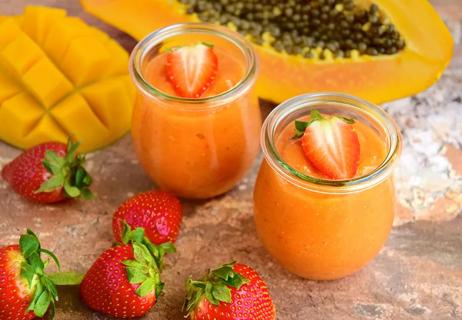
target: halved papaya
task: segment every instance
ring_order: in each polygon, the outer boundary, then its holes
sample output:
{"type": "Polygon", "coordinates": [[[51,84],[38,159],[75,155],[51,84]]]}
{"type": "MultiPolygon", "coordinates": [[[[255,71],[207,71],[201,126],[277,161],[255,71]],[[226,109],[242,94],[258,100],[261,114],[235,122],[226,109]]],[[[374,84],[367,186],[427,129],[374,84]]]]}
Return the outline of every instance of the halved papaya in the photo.
{"type": "Polygon", "coordinates": [[[351,93],[377,103],[388,101],[417,93],[427,88],[438,79],[451,59],[453,48],[453,41],[449,32],[429,2],[425,0],[375,0],[373,4],[366,0],[303,0],[282,1],[264,0],[258,1],[224,0],[80,0],[87,11],[138,39],[142,38],[157,28],[179,22],[211,21],[229,26],[246,35],[254,44],[261,63],[260,75],[256,86],[260,97],[277,103],[300,93],[319,91],[335,91],[351,93]],[[390,39],[381,39],[380,30],[390,30],[390,39]],[[295,47],[284,48],[291,36],[295,47]],[[280,41],[275,37],[272,28],[282,33],[280,41]],[[338,46],[329,47],[331,39],[338,46]],[[361,45],[359,39],[364,39],[366,45],[361,45]],[[255,28],[251,30],[252,23],[256,23],[255,28]],[[313,43],[308,45],[310,37],[313,43]]]}

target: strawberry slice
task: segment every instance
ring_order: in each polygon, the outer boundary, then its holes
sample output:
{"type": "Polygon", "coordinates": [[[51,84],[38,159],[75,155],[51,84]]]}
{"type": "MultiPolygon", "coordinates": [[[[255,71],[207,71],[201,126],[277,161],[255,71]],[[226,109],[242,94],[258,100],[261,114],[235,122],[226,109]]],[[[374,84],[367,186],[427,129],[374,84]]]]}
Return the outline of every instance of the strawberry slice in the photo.
{"type": "Polygon", "coordinates": [[[353,129],[354,120],[335,116],[327,118],[323,116],[316,110],[312,110],[309,122],[296,121],[296,137],[302,136],[301,143],[304,154],[310,163],[325,176],[331,179],[349,179],[354,177],[357,171],[360,157],[360,146],[357,133],[353,129]]]}
{"type": "Polygon", "coordinates": [[[173,87],[175,91],[179,96],[189,98],[199,98],[205,93],[215,80],[218,67],[218,60],[212,46],[204,43],[199,43],[193,46],[187,46],[174,49],[168,53],[166,61],[166,72],[167,78],[173,87]]]}

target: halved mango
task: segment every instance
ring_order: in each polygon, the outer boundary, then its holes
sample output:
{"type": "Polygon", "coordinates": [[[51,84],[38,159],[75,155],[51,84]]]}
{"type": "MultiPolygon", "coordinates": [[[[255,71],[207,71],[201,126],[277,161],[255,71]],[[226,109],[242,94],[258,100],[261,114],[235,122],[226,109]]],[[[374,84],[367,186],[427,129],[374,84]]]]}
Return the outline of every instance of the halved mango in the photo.
{"type": "MultiPolygon", "coordinates": [[[[278,102],[302,93],[320,91],[335,91],[351,93],[377,103],[392,100],[417,93],[427,88],[437,80],[451,59],[453,48],[453,41],[446,27],[428,1],[424,0],[375,0],[374,2],[385,14],[404,38],[406,45],[404,49],[393,55],[373,56],[363,55],[351,58],[339,58],[323,60],[305,58],[300,55],[293,55],[277,52],[269,46],[254,44],[261,63],[260,74],[256,85],[259,97],[278,102]]],[[[186,14],[186,7],[177,0],[80,0],[87,11],[139,39],[156,29],[173,23],[198,21],[197,15],[186,14]]],[[[370,1],[356,0],[360,3],[370,1]]]]}
{"type": "Polygon", "coordinates": [[[0,137],[5,141],[23,148],[27,147],[25,140],[18,140],[17,137],[24,137],[30,133],[43,115],[43,110],[35,99],[26,92],[21,92],[16,95],[4,101],[3,102],[0,108],[0,137]]]}
{"type": "Polygon", "coordinates": [[[114,141],[128,131],[131,120],[131,114],[134,98],[134,88],[128,80],[128,53],[106,34],[88,25],[78,18],[65,16],[65,10],[43,7],[27,7],[23,18],[2,18],[0,22],[0,139],[19,147],[26,148],[45,141],[65,141],[70,137],[81,142],[80,149],[84,153],[101,147],[114,141]]]}

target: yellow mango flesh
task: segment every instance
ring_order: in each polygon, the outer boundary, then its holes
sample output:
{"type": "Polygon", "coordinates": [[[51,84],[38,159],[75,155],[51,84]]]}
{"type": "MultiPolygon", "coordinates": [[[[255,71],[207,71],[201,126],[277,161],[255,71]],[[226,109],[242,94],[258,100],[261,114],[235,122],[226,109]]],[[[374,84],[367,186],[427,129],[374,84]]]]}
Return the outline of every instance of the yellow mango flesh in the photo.
{"type": "Polygon", "coordinates": [[[80,142],[80,152],[87,152],[100,148],[113,142],[129,130],[134,96],[134,89],[129,80],[127,67],[128,63],[128,53],[106,34],[75,17],[67,17],[65,10],[45,7],[29,6],[21,17],[0,17],[0,139],[21,148],[27,148],[40,143],[50,141],[66,142],[69,136],[80,142]]]}

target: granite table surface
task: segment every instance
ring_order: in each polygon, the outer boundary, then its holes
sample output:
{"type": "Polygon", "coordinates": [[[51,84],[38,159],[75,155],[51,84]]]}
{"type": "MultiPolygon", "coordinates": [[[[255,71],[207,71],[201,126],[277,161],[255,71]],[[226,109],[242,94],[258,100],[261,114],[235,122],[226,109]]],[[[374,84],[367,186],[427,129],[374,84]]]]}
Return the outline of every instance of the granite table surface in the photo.
{"type": "MultiPolygon", "coordinates": [[[[456,42],[456,47],[453,61],[439,82],[422,94],[383,105],[401,125],[404,141],[404,150],[396,174],[399,208],[390,237],[380,254],[360,272],[341,280],[326,282],[307,281],[290,274],[277,265],[265,251],[256,236],[252,213],[252,189],[261,156],[246,178],[233,190],[222,196],[206,201],[183,201],[185,212],[180,238],[177,242],[178,252],[167,259],[167,268],[163,275],[166,283],[166,292],[145,319],[183,319],[181,311],[185,280],[189,275],[198,276],[206,269],[234,259],[247,263],[257,269],[268,283],[281,320],[372,319],[428,319],[437,320],[462,319],[462,39],[462,0],[433,0],[434,4],[449,27],[456,42]]],[[[52,206],[37,205],[24,201],[0,181],[0,245],[16,243],[19,235],[28,227],[37,232],[45,247],[53,250],[61,258],[64,269],[84,272],[102,251],[112,245],[111,214],[126,197],[155,187],[140,167],[133,152],[130,137],[126,136],[114,145],[88,156],[88,168],[93,176],[97,200],[87,202],[74,201],[52,206]]],[[[0,0],[0,15],[19,13],[26,4],[39,4],[59,6],[108,32],[128,50],[134,47],[135,41],[123,33],[84,13],[77,0],[0,0]]],[[[110,319],[89,310],[79,301],[78,287],[60,288],[61,299],[56,316],[57,320],[110,319]]],[[[14,158],[20,151],[0,142],[0,166],[14,158]]],[[[263,102],[262,111],[267,114],[269,107],[263,102]]]]}

